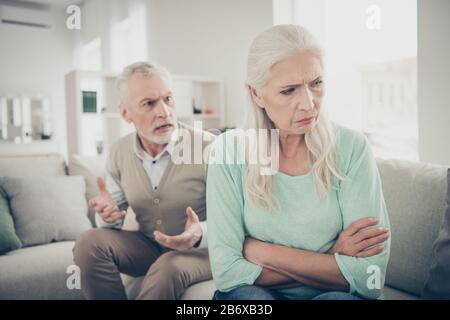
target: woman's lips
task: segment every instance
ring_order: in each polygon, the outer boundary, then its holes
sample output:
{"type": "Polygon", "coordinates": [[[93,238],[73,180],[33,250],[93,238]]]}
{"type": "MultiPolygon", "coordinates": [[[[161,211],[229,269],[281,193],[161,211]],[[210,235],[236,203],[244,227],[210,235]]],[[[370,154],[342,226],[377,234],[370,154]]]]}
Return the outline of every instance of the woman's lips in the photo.
{"type": "Polygon", "coordinates": [[[297,123],[304,124],[308,124],[312,122],[314,122],[312,121],[316,118],[314,116],[312,117],[307,118],[300,120],[296,121],[297,123]]]}

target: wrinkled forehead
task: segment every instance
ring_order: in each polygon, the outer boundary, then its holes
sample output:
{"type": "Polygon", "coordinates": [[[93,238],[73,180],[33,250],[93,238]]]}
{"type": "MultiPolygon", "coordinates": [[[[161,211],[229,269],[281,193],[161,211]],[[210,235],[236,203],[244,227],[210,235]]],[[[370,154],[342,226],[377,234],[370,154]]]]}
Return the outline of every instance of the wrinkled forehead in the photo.
{"type": "Polygon", "coordinates": [[[302,84],[311,82],[319,77],[323,76],[323,66],[318,56],[310,52],[307,51],[294,54],[274,64],[270,70],[267,82],[267,85],[276,86],[284,86],[290,84],[302,84]]]}
{"type": "Polygon", "coordinates": [[[157,98],[169,94],[171,91],[171,84],[169,80],[164,76],[158,74],[148,75],[143,74],[139,72],[137,72],[131,75],[127,83],[128,95],[128,99],[138,99],[144,96],[147,98],[157,98]]]}

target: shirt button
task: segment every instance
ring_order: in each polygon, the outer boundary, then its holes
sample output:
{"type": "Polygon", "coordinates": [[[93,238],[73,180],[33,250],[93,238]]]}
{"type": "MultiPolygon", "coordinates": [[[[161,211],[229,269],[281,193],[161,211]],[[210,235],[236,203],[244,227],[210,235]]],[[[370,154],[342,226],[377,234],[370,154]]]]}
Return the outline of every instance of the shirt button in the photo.
{"type": "Polygon", "coordinates": [[[154,203],[157,204],[159,204],[159,200],[157,197],[155,200],[154,198],[154,203]]]}
{"type": "Polygon", "coordinates": [[[163,224],[162,223],[162,220],[159,219],[155,222],[159,225],[163,224]]]}
{"type": "Polygon", "coordinates": [[[151,162],[154,164],[156,164],[156,160],[155,160],[151,162]]]}

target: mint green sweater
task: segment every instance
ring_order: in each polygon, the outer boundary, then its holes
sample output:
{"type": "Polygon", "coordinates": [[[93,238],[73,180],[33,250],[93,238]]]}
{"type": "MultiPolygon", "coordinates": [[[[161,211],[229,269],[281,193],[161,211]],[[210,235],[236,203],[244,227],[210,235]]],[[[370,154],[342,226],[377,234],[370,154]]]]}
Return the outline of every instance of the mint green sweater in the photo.
{"type": "MultiPolygon", "coordinates": [[[[368,142],[364,135],[350,129],[335,125],[338,165],[349,179],[337,182],[337,190],[332,190],[324,200],[320,198],[315,186],[313,175],[309,173],[301,176],[290,176],[278,171],[273,178],[273,192],[280,205],[280,211],[276,213],[256,207],[246,199],[244,182],[245,164],[217,164],[224,160],[222,156],[235,156],[237,151],[231,143],[223,150],[224,141],[232,137],[233,132],[227,132],[218,138],[212,148],[207,180],[208,244],[213,277],[217,288],[222,291],[228,291],[246,284],[253,284],[262,271],[262,267],[246,260],[242,254],[243,243],[246,236],[270,243],[316,252],[324,253],[332,247],[341,231],[355,221],[365,217],[374,216],[379,217],[381,226],[389,228],[389,220],[383,196],[380,176],[368,142]]],[[[334,255],[341,272],[350,285],[350,291],[371,299],[380,298],[384,283],[386,267],[389,259],[390,239],[384,244],[385,250],[377,255],[365,259],[338,254],[334,255]],[[375,279],[379,275],[379,287],[375,279]]],[[[304,285],[279,291],[290,299],[309,299],[324,291],[304,285]]]]}

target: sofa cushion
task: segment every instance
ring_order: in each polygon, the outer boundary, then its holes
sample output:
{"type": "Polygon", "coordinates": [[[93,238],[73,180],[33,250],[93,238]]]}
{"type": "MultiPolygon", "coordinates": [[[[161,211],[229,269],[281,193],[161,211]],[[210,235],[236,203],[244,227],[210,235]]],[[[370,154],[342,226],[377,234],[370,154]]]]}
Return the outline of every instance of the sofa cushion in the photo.
{"type": "Polygon", "coordinates": [[[187,289],[182,297],[183,300],[211,300],[213,297],[214,293],[216,289],[213,279],[208,281],[203,281],[192,285],[187,289]]]}
{"type": "Polygon", "coordinates": [[[378,160],[378,167],[381,175],[383,191],[390,220],[391,248],[389,261],[386,274],[386,284],[390,286],[419,296],[424,286],[431,262],[432,250],[433,243],[437,236],[445,207],[447,167],[399,160],[378,160]]]}
{"type": "MultiPolygon", "coordinates": [[[[203,281],[189,286],[181,298],[183,300],[211,300],[216,289],[213,280],[209,280],[207,281],[203,281]]],[[[127,294],[128,299],[133,300],[138,296],[141,286],[144,277],[132,277],[121,273],[121,277],[127,294]]]]}
{"type": "Polygon", "coordinates": [[[9,204],[4,192],[0,187],[0,255],[13,250],[19,249],[22,245],[20,241],[15,232],[13,219],[10,213],[9,204]]]}
{"type": "MultiPolygon", "coordinates": [[[[96,177],[104,177],[105,165],[105,161],[106,161],[104,156],[82,156],[74,154],[70,157],[68,167],[68,171],[69,175],[74,176],[81,176],[84,178],[86,186],[86,199],[88,200],[98,195],[98,191],[96,181],[96,177]]],[[[93,226],[96,226],[95,221],[95,212],[93,209],[89,208],[88,216],[93,226]]]]}
{"type": "Polygon", "coordinates": [[[57,176],[66,175],[66,169],[63,157],[59,155],[38,155],[34,156],[18,156],[16,157],[12,156],[0,157],[0,176],[14,176],[18,177],[41,176],[57,176]]]}
{"type": "Polygon", "coordinates": [[[429,299],[450,299],[450,167],[447,173],[447,203],[446,212],[445,212],[438,237],[435,242],[433,248],[434,253],[428,280],[424,288],[423,297],[429,299]]]}
{"type": "Polygon", "coordinates": [[[54,241],[75,240],[82,232],[91,228],[91,224],[87,218],[87,205],[85,197],[85,189],[84,180],[80,177],[56,176],[58,177],[44,177],[22,178],[6,177],[0,178],[0,184],[7,194],[10,202],[10,206],[15,225],[16,233],[24,246],[34,245],[48,243],[54,241]]]}
{"type": "Polygon", "coordinates": [[[67,284],[67,279],[71,274],[66,273],[69,266],[74,264],[73,260],[72,251],[75,242],[61,242],[20,249],[8,253],[0,257],[0,299],[6,299],[10,300],[17,299],[85,299],[80,289],[68,289],[67,284]]]}
{"type": "Polygon", "coordinates": [[[383,292],[384,300],[419,300],[420,298],[419,296],[413,295],[409,293],[399,290],[393,288],[388,286],[383,287],[383,292]]]}

